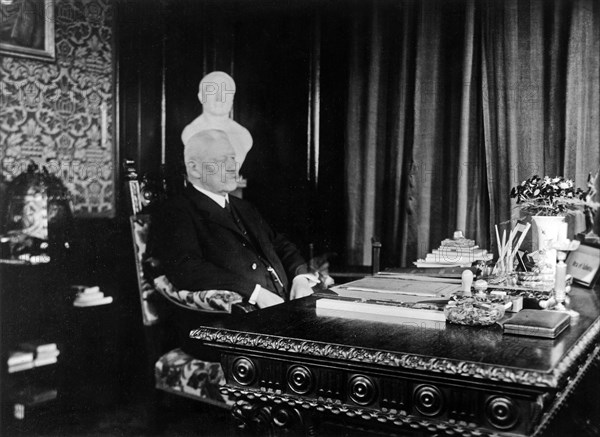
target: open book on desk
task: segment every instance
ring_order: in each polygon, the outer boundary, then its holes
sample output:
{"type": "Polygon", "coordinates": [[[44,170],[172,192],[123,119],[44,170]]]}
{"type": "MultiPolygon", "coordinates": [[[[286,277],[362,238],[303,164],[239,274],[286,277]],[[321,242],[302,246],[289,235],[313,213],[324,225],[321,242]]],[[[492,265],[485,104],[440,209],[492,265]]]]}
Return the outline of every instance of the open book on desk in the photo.
{"type": "Polygon", "coordinates": [[[445,322],[444,308],[452,295],[460,290],[460,285],[455,283],[381,276],[377,275],[330,288],[330,294],[315,294],[321,298],[316,303],[317,316],[341,317],[356,319],[397,323],[407,323],[411,320],[422,320],[436,322],[445,322]]]}
{"type": "MultiPolygon", "coordinates": [[[[332,287],[330,290],[337,296],[362,300],[398,302],[410,303],[445,300],[447,301],[453,294],[460,290],[460,284],[450,282],[434,281],[393,277],[373,276],[375,277],[368,277],[348,283],[332,287]]],[[[329,294],[328,298],[334,297],[329,294]]]]}

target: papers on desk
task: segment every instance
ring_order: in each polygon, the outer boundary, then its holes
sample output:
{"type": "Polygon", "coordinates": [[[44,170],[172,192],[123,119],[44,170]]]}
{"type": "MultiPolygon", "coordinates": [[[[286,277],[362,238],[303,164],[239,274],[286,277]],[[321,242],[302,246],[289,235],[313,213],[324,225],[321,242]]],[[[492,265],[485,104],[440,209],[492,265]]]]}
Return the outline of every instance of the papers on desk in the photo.
{"type": "MultiPolygon", "coordinates": [[[[380,278],[393,279],[416,280],[424,282],[441,282],[449,284],[461,284],[462,282],[461,278],[428,276],[424,275],[419,275],[417,280],[414,274],[408,273],[387,272],[380,272],[374,277],[380,278]]],[[[465,269],[461,269],[461,271],[465,269]]]]}
{"type": "Polygon", "coordinates": [[[468,267],[473,263],[470,261],[463,263],[465,264],[455,263],[440,263],[432,262],[420,259],[412,263],[418,268],[433,268],[456,267],[468,267]]]}
{"type": "Polygon", "coordinates": [[[336,294],[316,301],[317,315],[321,316],[338,317],[385,322],[417,324],[421,327],[436,328],[440,330],[440,326],[429,324],[424,325],[414,320],[436,322],[441,326],[445,321],[444,308],[450,297],[460,289],[460,284],[443,281],[438,278],[421,278],[415,279],[408,274],[397,274],[391,275],[377,275],[330,288],[336,294]]]}
{"type": "Polygon", "coordinates": [[[377,275],[373,277],[368,277],[342,285],[336,286],[331,288],[338,296],[346,298],[352,298],[362,300],[369,300],[399,302],[421,302],[432,300],[448,299],[456,292],[460,290],[460,280],[458,283],[450,281],[439,281],[440,278],[422,278],[414,279],[409,275],[404,275],[399,274],[389,277],[386,275],[377,275]]]}

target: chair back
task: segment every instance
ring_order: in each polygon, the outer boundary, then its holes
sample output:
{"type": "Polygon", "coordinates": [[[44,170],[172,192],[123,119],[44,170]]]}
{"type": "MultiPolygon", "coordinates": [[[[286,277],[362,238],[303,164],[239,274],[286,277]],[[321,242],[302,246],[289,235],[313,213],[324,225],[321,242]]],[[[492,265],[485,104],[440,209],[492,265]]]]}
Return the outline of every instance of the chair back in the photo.
{"type": "Polygon", "coordinates": [[[150,216],[145,214],[137,214],[130,217],[135,263],[138,282],[138,289],[142,312],[143,325],[147,326],[151,326],[159,323],[159,312],[156,303],[152,302],[151,297],[156,291],[153,282],[153,278],[148,277],[146,265],[149,261],[147,254],[147,245],[150,226],[150,216]]]}

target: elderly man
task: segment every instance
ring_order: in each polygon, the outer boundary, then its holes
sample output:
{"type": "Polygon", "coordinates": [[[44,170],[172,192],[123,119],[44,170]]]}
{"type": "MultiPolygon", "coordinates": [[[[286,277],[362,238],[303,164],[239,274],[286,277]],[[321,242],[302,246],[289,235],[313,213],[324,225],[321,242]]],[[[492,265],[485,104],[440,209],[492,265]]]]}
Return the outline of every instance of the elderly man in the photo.
{"type": "Polygon", "coordinates": [[[248,202],[228,195],[236,188],[237,169],[235,152],[226,133],[218,130],[208,130],[194,134],[186,143],[184,154],[188,184],[183,194],[170,200],[165,206],[155,251],[163,263],[166,275],[177,288],[189,290],[203,290],[218,289],[238,292],[260,308],[278,304],[285,300],[303,297],[312,293],[311,275],[307,275],[306,263],[295,246],[282,235],[274,231],[248,202]]]}

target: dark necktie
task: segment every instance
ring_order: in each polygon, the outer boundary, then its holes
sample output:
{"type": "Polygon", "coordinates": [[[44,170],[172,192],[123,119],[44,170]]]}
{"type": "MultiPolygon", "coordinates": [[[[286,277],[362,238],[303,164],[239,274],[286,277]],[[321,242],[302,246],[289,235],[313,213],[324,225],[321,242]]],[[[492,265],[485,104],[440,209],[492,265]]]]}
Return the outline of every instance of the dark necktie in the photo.
{"type": "Polygon", "coordinates": [[[247,231],[244,225],[229,203],[226,199],[225,204],[225,209],[230,215],[235,225],[246,238],[246,239],[250,239],[247,231]]]}

